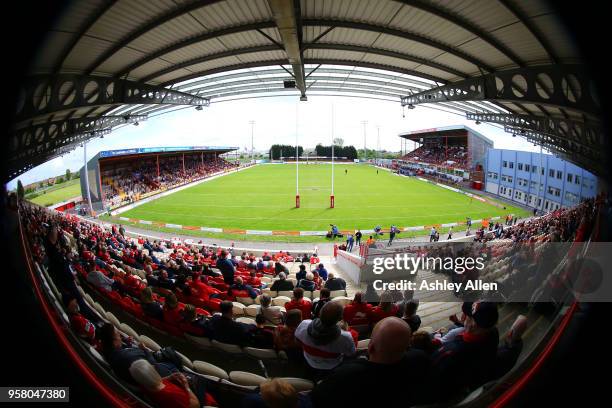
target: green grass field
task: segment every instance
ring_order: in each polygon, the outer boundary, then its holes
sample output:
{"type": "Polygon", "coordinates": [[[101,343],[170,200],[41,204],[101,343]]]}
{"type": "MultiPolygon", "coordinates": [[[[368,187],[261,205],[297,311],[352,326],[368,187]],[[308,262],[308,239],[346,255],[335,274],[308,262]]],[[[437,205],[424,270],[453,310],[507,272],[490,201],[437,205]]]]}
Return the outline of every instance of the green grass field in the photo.
{"type": "Polygon", "coordinates": [[[50,189],[46,190],[45,194],[41,194],[36,198],[29,200],[39,205],[45,206],[49,206],[54,204],[63,202],[71,198],[81,196],[80,179],[73,179],[58,186],[58,188],[51,187],[50,189]]]}
{"type": "Polygon", "coordinates": [[[392,224],[402,227],[464,221],[467,216],[477,219],[514,213],[523,216],[527,214],[524,210],[508,206],[505,210],[419,180],[400,176],[366,165],[337,165],[335,169],[335,209],[329,209],[329,197],[331,189],[331,165],[300,165],[299,174],[301,208],[295,209],[295,165],[261,165],[256,167],[222,177],[144,204],[120,215],[130,218],[192,226],[258,230],[319,231],[328,230],[331,223],[337,224],[340,229],[370,229],[377,225],[387,228],[392,224]]]}

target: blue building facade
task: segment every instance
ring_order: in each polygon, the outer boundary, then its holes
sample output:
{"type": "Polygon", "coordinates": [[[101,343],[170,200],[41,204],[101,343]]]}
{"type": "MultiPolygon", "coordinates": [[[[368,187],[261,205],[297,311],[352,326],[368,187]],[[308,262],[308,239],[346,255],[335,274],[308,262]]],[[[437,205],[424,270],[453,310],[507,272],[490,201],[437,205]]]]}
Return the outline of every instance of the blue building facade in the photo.
{"type": "Polygon", "coordinates": [[[574,206],[584,199],[597,195],[597,177],[589,172],[571,163],[549,154],[499,149],[489,149],[486,158],[485,188],[488,192],[539,210],[546,212],[574,206]]]}

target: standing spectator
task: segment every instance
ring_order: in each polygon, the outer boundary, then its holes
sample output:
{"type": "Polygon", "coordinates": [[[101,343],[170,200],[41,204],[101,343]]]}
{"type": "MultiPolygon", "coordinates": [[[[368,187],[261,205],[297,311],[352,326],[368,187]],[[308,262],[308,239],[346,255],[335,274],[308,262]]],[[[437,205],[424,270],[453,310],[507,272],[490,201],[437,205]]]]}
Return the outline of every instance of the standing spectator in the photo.
{"type": "Polygon", "coordinates": [[[430,242],[434,242],[436,237],[437,231],[435,227],[436,226],[432,226],[431,230],[430,231],[430,242]]]}
{"type": "Polygon", "coordinates": [[[393,224],[390,229],[389,236],[389,240],[387,246],[391,246],[397,232],[397,230],[395,226],[393,224]]]}
{"type": "Polygon", "coordinates": [[[453,229],[452,225],[449,229],[447,239],[448,240],[452,239],[453,229]]]}
{"type": "Polygon", "coordinates": [[[221,272],[223,276],[224,282],[228,285],[232,285],[234,282],[235,268],[233,264],[227,257],[227,252],[224,250],[222,250],[218,259],[217,258],[216,266],[221,272]]]}
{"type": "Polygon", "coordinates": [[[362,232],[358,229],[355,234],[355,243],[357,246],[361,246],[361,244],[362,232]]]}
{"type": "Polygon", "coordinates": [[[352,234],[348,233],[347,236],[347,246],[346,251],[348,252],[352,252],[353,245],[354,243],[354,239],[352,234]]]}

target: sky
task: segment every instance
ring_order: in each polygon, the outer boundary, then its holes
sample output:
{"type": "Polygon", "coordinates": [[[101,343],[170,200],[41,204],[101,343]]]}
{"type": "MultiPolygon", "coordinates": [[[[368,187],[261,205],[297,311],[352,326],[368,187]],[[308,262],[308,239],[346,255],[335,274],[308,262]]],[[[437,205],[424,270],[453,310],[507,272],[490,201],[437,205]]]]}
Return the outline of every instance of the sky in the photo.
{"type": "MultiPolygon", "coordinates": [[[[518,137],[514,138],[499,128],[486,124],[475,125],[473,121],[466,120],[464,115],[457,115],[417,105],[414,110],[406,110],[403,118],[400,102],[395,102],[353,97],[325,96],[309,95],[307,102],[299,102],[295,96],[284,96],[248,99],[214,103],[199,112],[192,107],[148,119],[137,126],[130,125],[118,128],[109,135],[87,142],[87,156],[88,160],[100,151],[136,147],[183,146],[235,146],[251,151],[251,126],[248,121],[254,120],[254,151],[267,151],[272,144],[295,144],[297,127],[298,144],[307,148],[313,148],[319,143],[329,145],[332,139],[332,105],[334,114],[334,137],[344,139],[344,145],[353,145],[360,150],[364,146],[364,131],[362,121],[366,121],[366,144],[369,149],[377,149],[377,135],[380,131],[380,150],[399,151],[400,147],[399,133],[430,128],[464,124],[492,139],[495,148],[535,151],[540,151],[526,140],[518,137]]],[[[77,172],[83,165],[83,148],[79,147],[72,152],[45,163],[19,176],[24,185],[49,177],[65,173],[66,168],[77,172]]],[[[10,190],[16,186],[16,179],[7,184],[10,190]]]]}

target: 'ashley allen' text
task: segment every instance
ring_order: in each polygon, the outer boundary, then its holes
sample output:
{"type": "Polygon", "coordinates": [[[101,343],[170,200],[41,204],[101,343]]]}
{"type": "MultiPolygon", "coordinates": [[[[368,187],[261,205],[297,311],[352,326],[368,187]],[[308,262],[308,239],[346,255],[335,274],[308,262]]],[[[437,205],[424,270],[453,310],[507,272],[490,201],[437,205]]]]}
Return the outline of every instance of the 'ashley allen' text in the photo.
{"type": "Polygon", "coordinates": [[[497,291],[497,282],[484,282],[481,280],[477,280],[462,282],[452,282],[433,280],[435,281],[428,281],[424,280],[418,283],[412,281],[404,280],[397,282],[385,282],[381,280],[374,280],[373,285],[375,290],[392,291],[404,291],[408,290],[431,291],[453,291],[458,293],[462,290],[469,291],[497,291]]]}

